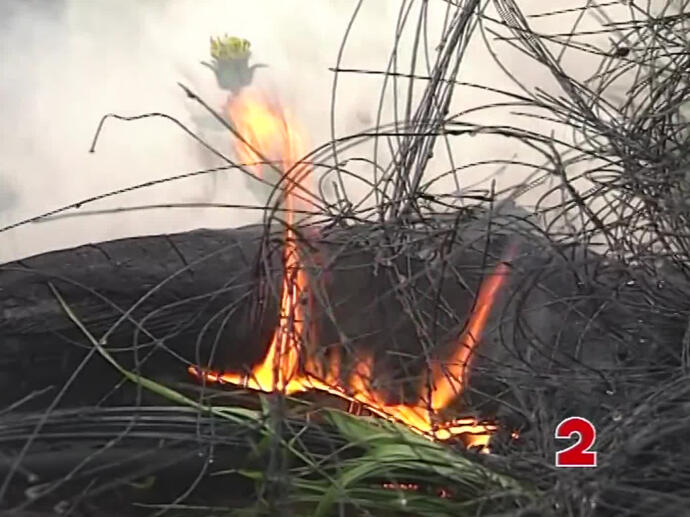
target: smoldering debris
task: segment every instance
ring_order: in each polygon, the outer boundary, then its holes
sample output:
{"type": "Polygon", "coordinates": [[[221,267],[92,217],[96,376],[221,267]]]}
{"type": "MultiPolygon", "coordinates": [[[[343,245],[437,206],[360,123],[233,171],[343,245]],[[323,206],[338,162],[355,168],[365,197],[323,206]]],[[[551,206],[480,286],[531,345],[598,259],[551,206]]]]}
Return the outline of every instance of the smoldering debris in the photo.
{"type": "MultiPolygon", "coordinates": [[[[260,211],[263,224],[242,230],[204,231],[103,243],[5,265],[0,277],[5,295],[0,332],[7,390],[18,397],[1,416],[0,439],[7,449],[1,495],[10,509],[130,510],[137,513],[243,510],[262,515],[361,513],[385,514],[634,516],[682,514],[690,499],[688,432],[688,211],[682,202],[687,166],[687,19],[679,2],[591,5],[527,13],[512,0],[493,0],[485,11],[478,1],[443,5],[447,12],[433,42],[423,36],[429,2],[402,6],[395,33],[411,31],[412,58],[402,70],[402,43],[390,56],[388,69],[333,68],[337,78],[381,76],[386,85],[410,85],[391,94],[395,116],[374,118],[374,129],[332,140],[281,170],[282,186],[260,211]],[[472,440],[432,440],[386,419],[392,416],[353,396],[347,414],[328,410],[328,393],[281,395],[279,367],[265,374],[274,383],[267,388],[249,374],[274,350],[277,364],[292,353],[288,366],[307,367],[295,338],[315,331],[319,347],[344,354],[376,346],[374,368],[357,374],[358,386],[372,397],[384,384],[413,380],[421,366],[433,371],[440,349],[463,352],[447,369],[459,403],[441,409],[444,424],[470,410],[492,419],[491,455],[462,446],[472,440]],[[452,96],[477,97],[483,86],[471,81],[466,60],[473,42],[504,67],[511,84],[489,92],[531,124],[492,120],[493,99],[455,112],[452,96]],[[589,418],[596,429],[597,466],[589,469],[556,468],[554,430],[566,416],[589,418]],[[504,152],[478,162],[505,173],[494,182],[474,184],[461,174],[478,163],[474,142],[490,135],[502,143],[504,152]],[[326,169],[337,188],[337,203],[300,183],[312,168],[326,169]],[[506,45],[518,50],[525,68],[542,70],[553,82],[532,84],[504,59],[506,45]],[[553,34],[535,28],[541,20],[560,17],[567,29],[553,34]],[[451,190],[440,187],[429,170],[441,161],[451,190]],[[401,366],[398,378],[376,367],[378,358],[401,366]],[[598,63],[594,71],[574,64],[582,52],[598,63]],[[199,266],[231,248],[230,254],[205,271],[199,266]],[[510,282],[492,282],[497,269],[510,271],[510,282]],[[481,295],[485,283],[499,286],[494,298],[481,295]],[[189,375],[190,369],[213,369],[213,376],[189,375]],[[523,144],[536,154],[511,158],[523,144]],[[598,19],[595,38],[583,20],[598,19]],[[308,326],[310,313],[324,320],[308,326]],[[355,180],[366,192],[347,189],[355,180]],[[217,478],[232,481],[218,491],[217,478]],[[29,342],[36,354],[22,354],[29,342]],[[523,167],[529,175],[511,175],[523,167]]],[[[406,392],[381,405],[400,409],[406,392]]]]}

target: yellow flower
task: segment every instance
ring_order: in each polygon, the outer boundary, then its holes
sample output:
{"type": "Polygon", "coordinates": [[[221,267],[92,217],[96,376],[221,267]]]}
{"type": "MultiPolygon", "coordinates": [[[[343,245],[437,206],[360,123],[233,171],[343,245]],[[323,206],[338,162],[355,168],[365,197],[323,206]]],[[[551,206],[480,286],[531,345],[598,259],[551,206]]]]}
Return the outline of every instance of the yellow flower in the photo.
{"type": "Polygon", "coordinates": [[[250,42],[246,39],[225,35],[224,36],[214,37],[210,37],[210,52],[213,59],[220,60],[230,60],[235,59],[248,58],[250,54],[250,42]]]}

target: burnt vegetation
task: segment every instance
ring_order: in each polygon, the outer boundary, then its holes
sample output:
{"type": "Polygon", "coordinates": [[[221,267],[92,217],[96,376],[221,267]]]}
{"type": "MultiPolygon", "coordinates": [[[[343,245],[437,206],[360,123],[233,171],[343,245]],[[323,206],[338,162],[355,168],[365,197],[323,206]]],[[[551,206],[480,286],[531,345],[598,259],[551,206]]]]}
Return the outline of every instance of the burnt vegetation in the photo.
{"type": "MultiPolygon", "coordinates": [[[[50,253],[0,266],[0,502],[12,515],[451,515],[666,516],[683,514],[690,502],[690,261],[689,18],[687,2],[668,2],[649,11],[645,2],[588,3],[587,7],[526,15],[514,0],[469,1],[448,4],[443,34],[427,34],[425,2],[402,3],[400,31],[416,31],[412,65],[403,71],[394,57],[385,70],[332,69],[334,74],[379,74],[388,89],[406,85],[408,97],[398,99],[396,121],[328,142],[302,158],[322,179],[314,190],[294,190],[306,208],[292,224],[310,286],[301,303],[308,307],[311,355],[325,365],[338,348],[343,379],[362,350],[374,357],[372,380],[392,404],[412,402],[435,358],[447,358],[476,311],[479,288],[502,263],[510,267],[472,354],[463,391],[443,413],[446,420],[468,416],[497,424],[489,455],[481,454],[461,438],[437,443],[381,418],[371,418],[367,408],[317,391],[289,397],[194,380],[187,367],[245,371],[264,357],[279,320],[286,218],[281,193],[294,179],[288,171],[272,189],[262,225],[121,240],[50,253]],[[480,95],[489,89],[462,81],[468,46],[479,38],[501,65],[501,49],[514,48],[548,73],[556,88],[529,87],[505,65],[511,88],[490,92],[502,100],[475,110],[470,120],[450,110],[453,95],[480,95]],[[596,425],[597,468],[555,469],[554,454],[565,445],[553,437],[558,422],[571,415],[584,416],[596,425]],[[529,170],[529,178],[508,186],[443,191],[426,171],[434,154],[445,156],[448,177],[462,178],[474,166],[529,170]],[[535,162],[503,159],[476,164],[463,162],[462,147],[487,136],[536,151],[535,162]],[[598,60],[597,72],[584,80],[573,77],[563,60],[573,52],[598,60]],[[523,116],[526,127],[481,124],[482,116],[499,105],[523,116]],[[595,46],[578,27],[583,16],[598,16],[609,46],[595,46]],[[573,15],[556,34],[531,29],[538,19],[573,15]],[[355,157],[358,147],[373,142],[391,153],[355,157]],[[347,196],[353,178],[369,187],[366,196],[347,196]],[[548,121],[560,130],[539,131],[537,121],[548,121]],[[366,174],[352,164],[368,164],[366,174]]],[[[170,116],[153,113],[135,117],[105,116],[93,145],[96,153],[110,123],[133,123],[145,117],[164,117],[206,146],[202,138],[170,116]]],[[[88,217],[92,198],[2,229],[65,217],[88,217]]],[[[216,148],[226,166],[187,175],[254,173],[216,148]]],[[[176,209],[173,203],[122,210],[176,209]]],[[[189,102],[206,103],[185,87],[189,102]]],[[[227,127],[240,139],[242,127],[227,127]]]]}

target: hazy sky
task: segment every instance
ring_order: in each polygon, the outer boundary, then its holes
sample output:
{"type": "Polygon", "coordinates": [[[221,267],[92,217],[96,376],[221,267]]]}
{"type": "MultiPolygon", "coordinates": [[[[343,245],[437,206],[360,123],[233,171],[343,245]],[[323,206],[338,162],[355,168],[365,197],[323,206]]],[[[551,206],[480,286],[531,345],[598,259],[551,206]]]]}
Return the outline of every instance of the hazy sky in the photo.
{"type": "MultiPolygon", "coordinates": [[[[172,124],[159,119],[125,123],[112,121],[105,129],[95,155],[87,153],[99,119],[105,112],[132,115],[148,112],[166,112],[193,126],[200,113],[176,85],[186,83],[217,108],[226,95],[218,88],[211,72],[198,63],[208,57],[208,36],[227,33],[251,40],[254,60],[270,66],[257,72],[256,85],[277,95],[302,123],[313,147],[330,140],[330,105],[333,75],[327,68],[334,66],[342,39],[358,1],[348,0],[0,0],[0,106],[0,225],[6,225],[92,196],[220,163],[172,124]]],[[[48,250],[125,236],[179,231],[201,227],[237,226],[259,220],[258,212],[211,209],[167,209],[141,212],[79,217],[26,226],[0,234],[0,261],[48,250]]],[[[401,5],[411,5],[401,0],[364,0],[352,27],[340,66],[384,70],[389,60],[401,5]]],[[[152,203],[209,201],[254,204],[263,202],[243,177],[233,172],[223,177],[200,177],[139,191],[84,207],[98,209],[152,203]]],[[[383,78],[350,75],[339,78],[336,109],[337,132],[340,136],[367,128],[375,121],[383,78]]],[[[502,140],[478,137],[473,140],[460,139],[452,144],[455,164],[518,155],[536,163],[536,156],[502,140]]],[[[495,65],[479,37],[471,47],[461,69],[460,80],[511,89],[504,73],[495,65]]],[[[505,64],[529,86],[558,92],[548,72],[504,44],[500,47],[505,64]]],[[[577,13],[531,19],[534,28],[544,32],[567,32],[577,17],[577,13]]],[[[399,60],[401,69],[409,69],[409,52],[421,3],[413,1],[408,22],[403,34],[399,60]]],[[[431,52],[438,41],[446,6],[442,0],[431,0],[428,25],[431,52]]],[[[566,69],[584,79],[596,69],[596,60],[571,51],[564,58],[566,69]]],[[[477,90],[458,89],[453,107],[456,111],[499,99],[477,90]]],[[[535,121],[520,120],[508,110],[496,109],[481,115],[483,122],[535,127],[535,121]]],[[[513,170],[504,172],[498,181],[505,185],[519,182],[529,171],[513,170]]],[[[204,133],[228,154],[232,146],[228,134],[204,133]]],[[[486,176],[486,170],[464,172],[460,182],[466,186],[486,176]]],[[[537,13],[545,9],[543,0],[520,1],[526,12],[537,13]]],[[[551,0],[548,8],[582,6],[586,1],[551,0]]],[[[597,18],[587,14],[581,21],[580,30],[599,28],[597,18]]],[[[391,122],[392,93],[389,89],[383,122],[391,122]]],[[[354,199],[366,190],[354,181],[347,186],[354,199]]],[[[429,174],[448,168],[443,152],[429,174]]],[[[455,183],[449,177],[436,187],[441,191],[455,190],[455,183]]],[[[370,145],[352,152],[370,158],[370,145]]],[[[594,35],[591,39],[606,47],[606,37],[594,35]]],[[[612,16],[625,16],[625,6],[612,11],[612,16]]],[[[554,129],[543,123],[542,132],[554,129]]]]}

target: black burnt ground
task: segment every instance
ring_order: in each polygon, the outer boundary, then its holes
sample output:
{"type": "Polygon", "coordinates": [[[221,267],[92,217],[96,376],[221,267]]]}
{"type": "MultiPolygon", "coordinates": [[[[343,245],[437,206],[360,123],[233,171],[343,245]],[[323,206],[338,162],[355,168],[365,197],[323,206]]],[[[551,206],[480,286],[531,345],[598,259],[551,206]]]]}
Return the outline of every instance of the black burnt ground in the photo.
{"type": "MultiPolygon", "coordinates": [[[[600,471],[615,477],[628,458],[636,464],[657,447],[677,446],[678,427],[654,438],[622,436],[618,421],[640,417],[638,401],[650,397],[641,382],[664,384],[669,369],[680,365],[684,321],[649,305],[649,292],[657,292],[657,304],[673,302],[679,285],[637,273],[577,246],[556,246],[502,217],[492,215],[493,234],[487,232],[488,218],[480,213],[433,233],[433,237],[416,238],[398,261],[379,262],[371,243],[386,231],[368,226],[305,232],[313,237],[300,245],[314,294],[310,308],[319,341],[306,345],[318,358],[339,347],[344,375],[363,351],[374,355],[374,377],[393,402],[413,402],[431,358],[449,356],[470,316],[478,287],[513,248],[509,272],[473,355],[466,388],[446,415],[472,415],[497,420],[503,432],[519,430],[518,442],[497,437],[494,445],[509,464],[515,458],[518,473],[529,463],[548,462],[556,444],[542,442],[563,417],[583,414],[599,427],[600,471]],[[644,440],[630,451],[629,440],[644,440]],[[613,455],[622,446],[627,455],[613,455]],[[443,255],[432,253],[444,246],[443,255]]],[[[194,397],[195,387],[185,368],[190,364],[205,364],[218,371],[242,371],[263,359],[277,322],[281,233],[267,235],[260,226],[236,230],[200,231],[101,243],[26,259],[0,267],[2,306],[3,405],[26,399],[20,411],[55,412],[24,461],[29,472],[36,470],[51,479],[93,452],[111,432],[122,432],[118,455],[151,448],[157,429],[175,436],[179,424],[182,443],[168,443],[146,467],[159,482],[168,475],[182,484],[189,482],[185,469],[195,469],[170,457],[175,452],[194,458],[183,420],[175,421],[173,410],[145,409],[166,403],[163,399],[126,381],[95,350],[60,305],[49,285],[53,285],[83,324],[91,331],[123,366],[167,385],[184,386],[194,397]],[[92,445],[71,443],[68,435],[80,436],[95,425],[92,445]],[[275,270],[265,273],[260,257],[271,259],[275,270]],[[137,415],[136,422],[125,419],[127,406],[137,415]],[[54,453],[61,466],[49,467],[54,453]],[[115,425],[107,426],[109,415],[117,416],[115,425]],[[62,386],[69,386],[51,408],[62,386]]],[[[95,462],[114,476],[120,471],[145,478],[138,461],[110,464],[108,453],[95,462]]],[[[18,453],[17,426],[31,424],[8,413],[6,442],[9,458],[18,453]]],[[[37,499],[47,504],[65,491],[82,489],[88,477],[78,476],[56,492],[37,499]]],[[[30,483],[19,474],[12,485],[15,499],[30,483]]],[[[327,396],[309,395],[306,399],[331,406],[327,396]]],[[[236,437],[218,447],[240,447],[244,440],[236,437]]],[[[124,481],[102,489],[113,498],[124,481]]],[[[207,499],[210,484],[196,495],[207,499]]],[[[673,410],[672,400],[656,409],[673,410]]]]}

